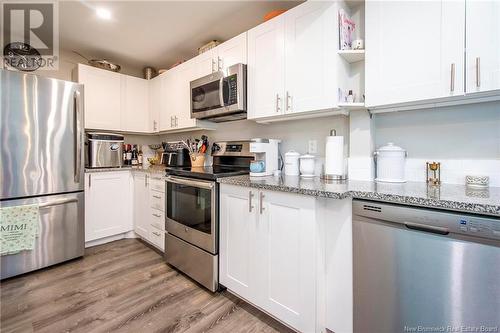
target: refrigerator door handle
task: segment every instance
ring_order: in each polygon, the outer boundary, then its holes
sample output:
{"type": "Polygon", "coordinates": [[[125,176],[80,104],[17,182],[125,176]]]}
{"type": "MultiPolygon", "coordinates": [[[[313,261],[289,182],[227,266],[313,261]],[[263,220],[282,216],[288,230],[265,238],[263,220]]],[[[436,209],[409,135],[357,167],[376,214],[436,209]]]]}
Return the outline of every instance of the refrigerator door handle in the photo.
{"type": "Polygon", "coordinates": [[[51,207],[52,206],[61,205],[78,201],[78,199],[74,198],[70,198],[72,199],[67,199],[57,200],[39,204],[39,208],[51,207]]]}
{"type": "Polygon", "coordinates": [[[74,157],[75,169],[74,180],[78,183],[80,182],[81,174],[81,146],[82,142],[81,137],[81,112],[80,107],[81,99],[81,95],[79,91],[74,91],[74,122],[75,144],[75,159],[74,157]]]}

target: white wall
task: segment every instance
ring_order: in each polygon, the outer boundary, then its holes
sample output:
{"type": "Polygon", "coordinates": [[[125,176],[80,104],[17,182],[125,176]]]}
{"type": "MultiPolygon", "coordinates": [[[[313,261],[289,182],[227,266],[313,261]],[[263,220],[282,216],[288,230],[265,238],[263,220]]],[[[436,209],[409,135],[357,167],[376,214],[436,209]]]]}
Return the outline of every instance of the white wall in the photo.
{"type": "Polygon", "coordinates": [[[332,116],[334,117],[317,118],[301,120],[293,120],[269,124],[259,124],[248,120],[236,121],[218,124],[216,131],[199,131],[187,133],[180,133],[160,136],[163,141],[175,140],[192,136],[198,137],[205,133],[209,138],[210,142],[230,140],[245,140],[253,138],[270,138],[281,139],[282,143],[280,147],[282,153],[292,149],[302,153],[307,153],[309,140],[317,140],[318,156],[324,156],[325,138],[328,136],[331,129],[336,129],[338,135],[344,135],[348,141],[348,118],[344,116],[332,116]]]}
{"type": "Polygon", "coordinates": [[[407,179],[413,181],[425,181],[425,161],[434,161],[442,163],[442,181],[446,183],[463,184],[465,175],[490,175],[490,186],[500,186],[500,101],[480,104],[475,104],[423,110],[408,111],[374,115],[373,124],[376,148],[391,141],[407,150],[408,154],[406,173],[407,179]]]}

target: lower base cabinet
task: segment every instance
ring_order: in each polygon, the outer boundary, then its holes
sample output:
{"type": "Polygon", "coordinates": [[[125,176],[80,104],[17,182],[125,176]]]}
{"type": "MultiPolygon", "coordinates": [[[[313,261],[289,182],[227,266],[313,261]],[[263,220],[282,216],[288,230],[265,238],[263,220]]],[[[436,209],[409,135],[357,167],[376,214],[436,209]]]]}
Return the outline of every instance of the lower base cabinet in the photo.
{"type": "Polygon", "coordinates": [[[262,309],[293,328],[302,332],[314,332],[316,328],[316,232],[315,198],[287,193],[261,190],[222,184],[220,190],[220,282],[231,291],[262,309]]]}
{"type": "Polygon", "coordinates": [[[133,176],[134,179],[133,184],[134,230],[136,234],[146,241],[160,250],[164,252],[165,234],[164,203],[164,181],[160,178],[151,177],[148,173],[135,173],[133,176]]]}
{"type": "Polygon", "coordinates": [[[85,174],[85,241],[88,242],[125,233],[133,230],[132,205],[132,196],[131,173],[127,171],[118,171],[114,172],[105,172],[89,173],[85,174]]]}

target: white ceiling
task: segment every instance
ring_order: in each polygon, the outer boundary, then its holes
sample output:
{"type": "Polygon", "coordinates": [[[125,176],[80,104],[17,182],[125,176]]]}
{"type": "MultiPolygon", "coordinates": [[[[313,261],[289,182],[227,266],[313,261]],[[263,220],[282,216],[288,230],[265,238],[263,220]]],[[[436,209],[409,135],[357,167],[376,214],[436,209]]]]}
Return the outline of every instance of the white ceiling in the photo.
{"type": "Polygon", "coordinates": [[[196,55],[198,47],[213,39],[224,41],[261,23],[266,12],[277,9],[288,9],[297,5],[302,1],[87,1],[60,1],[59,6],[59,20],[60,48],[64,50],[75,50],[90,58],[104,58],[128,67],[141,68],[147,65],[159,68],[165,68],[182,59],[188,59],[196,55]],[[98,19],[94,9],[99,7],[110,9],[113,18],[109,21],[98,19]]]}

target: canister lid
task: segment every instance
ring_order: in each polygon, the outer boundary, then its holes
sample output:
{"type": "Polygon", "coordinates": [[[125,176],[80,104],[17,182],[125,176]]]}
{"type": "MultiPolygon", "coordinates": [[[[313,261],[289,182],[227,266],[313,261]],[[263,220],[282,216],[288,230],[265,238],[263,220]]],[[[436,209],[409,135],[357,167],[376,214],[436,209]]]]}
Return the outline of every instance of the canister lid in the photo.
{"type": "Polygon", "coordinates": [[[390,142],[385,145],[377,149],[379,151],[396,151],[405,152],[405,149],[404,149],[400,147],[395,145],[394,143],[390,142]]]}
{"type": "Polygon", "coordinates": [[[297,152],[293,150],[291,150],[286,153],[285,154],[286,157],[297,157],[301,155],[297,152]]]}

